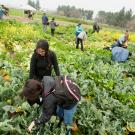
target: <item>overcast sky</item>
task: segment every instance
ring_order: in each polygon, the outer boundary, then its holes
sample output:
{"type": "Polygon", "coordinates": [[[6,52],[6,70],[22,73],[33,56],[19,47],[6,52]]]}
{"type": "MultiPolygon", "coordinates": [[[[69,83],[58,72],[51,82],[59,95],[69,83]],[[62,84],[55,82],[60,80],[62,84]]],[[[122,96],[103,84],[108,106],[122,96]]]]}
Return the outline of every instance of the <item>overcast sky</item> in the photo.
{"type": "MultiPolygon", "coordinates": [[[[116,12],[114,11],[118,11],[124,7],[126,7],[127,10],[131,8],[133,11],[135,15],[135,0],[39,0],[40,2],[41,7],[45,9],[52,10],[56,10],[59,5],[67,5],[74,6],[78,8],[82,8],[92,10],[97,13],[97,11],[102,10],[116,12]]],[[[27,3],[27,0],[0,0],[0,2],[2,1],[14,4],[25,3],[27,3]]]]}
{"type": "Polygon", "coordinates": [[[60,5],[65,5],[76,6],[77,8],[81,8],[88,9],[96,11],[96,12],[100,10],[111,11],[118,11],[123,8],[121,7],[126,7],[126,9],[130,9],[131,8],[134,12],[135,14],[135,0],[40,0],[41,6],[42,7],[44,7],[46,9],[51,9],[56,10],[59,4],[60,5]]]}

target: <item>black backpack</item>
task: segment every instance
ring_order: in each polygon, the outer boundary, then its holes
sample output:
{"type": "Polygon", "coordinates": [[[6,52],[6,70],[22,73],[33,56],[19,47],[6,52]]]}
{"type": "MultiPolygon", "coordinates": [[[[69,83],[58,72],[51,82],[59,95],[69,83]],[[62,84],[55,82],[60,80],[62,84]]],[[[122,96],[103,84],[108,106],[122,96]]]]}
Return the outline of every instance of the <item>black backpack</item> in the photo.
{"type": "Polygon", "coordinates": [[[44,90],[44,96],[47,96],[53,92],[56,95],[60,95],[64,97],[65,96],[70,100],[80,101],[81,97],[80,89],[78,85],[74,82],[71,80],[69,76],[60,76],[53,78],[54,77],[45,76],[43,80],[45,88],[44,86],[44,88],[45,92],[44,90]]]}
{"type": "Polygon", "coordinates": [[[80,89],[78,85],[76,83],[71,80],[69,76],[64,76],[63,83],[66,89],[66,96],[71,100],[73,100],[80,101],[81,97],[80,89]]]}

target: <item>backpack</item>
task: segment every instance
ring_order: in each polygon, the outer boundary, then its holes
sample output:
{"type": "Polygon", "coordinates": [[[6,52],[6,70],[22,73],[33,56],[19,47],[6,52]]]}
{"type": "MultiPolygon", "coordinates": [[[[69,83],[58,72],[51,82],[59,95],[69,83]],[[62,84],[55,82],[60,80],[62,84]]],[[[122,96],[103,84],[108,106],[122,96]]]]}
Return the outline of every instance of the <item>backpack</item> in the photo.
{"type": "Polygon", "coordinates": [[[49,76],[44,76],[43,81],[44,87],[44,91],[43,96],[46,97],[50,94],[53,93],[56,95],[60,95],[60,97],[65,97],[65,96],[70,100],[76,101],[80,101],[81,97],[80,89],[79,86],[70,79],[69,76],[59,76],[54,78],[49,76]]]}
{"type": "Polygon", "coordinates": [[[64,92],[66,92],[66,96],[71,100],[73,100],[80,101],[81,99],[81,95],[79,86],[74,82],[71,80],[69,76],[64,76],[63,83],[67,91],[64,92]]]}

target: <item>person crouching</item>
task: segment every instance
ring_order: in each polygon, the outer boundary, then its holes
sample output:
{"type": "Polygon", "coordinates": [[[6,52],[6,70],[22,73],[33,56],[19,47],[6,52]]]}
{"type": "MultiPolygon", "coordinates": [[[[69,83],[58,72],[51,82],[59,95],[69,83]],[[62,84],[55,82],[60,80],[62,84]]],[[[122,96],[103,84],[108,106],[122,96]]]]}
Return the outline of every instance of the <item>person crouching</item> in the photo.
{"type": "Polygon", "coordinates": [[[80,101],[81,97],[80,89],[79,89],[78,85],[69,78],[69,76],[59,76],[55,77],[45,76],[44,75],[42,83],[36,80],[32,79],[27,80],[25,84],[23,89],[22,94],[26,99],[30,105],[37,103],[41,105],[42,104],[43,109],[41,117],[31,122],[30,126],[28,127],[28,131],[31,132],[32,132],[32,128],[35,126],[40,125],[47,123],[50,119],[52,115],[56,114],[60,119],[60,122],[63,118],[66,126],[66,135],[70,135],[71,133],[71,129],[74,113],[75,113],[78,101],[80,101]]]}

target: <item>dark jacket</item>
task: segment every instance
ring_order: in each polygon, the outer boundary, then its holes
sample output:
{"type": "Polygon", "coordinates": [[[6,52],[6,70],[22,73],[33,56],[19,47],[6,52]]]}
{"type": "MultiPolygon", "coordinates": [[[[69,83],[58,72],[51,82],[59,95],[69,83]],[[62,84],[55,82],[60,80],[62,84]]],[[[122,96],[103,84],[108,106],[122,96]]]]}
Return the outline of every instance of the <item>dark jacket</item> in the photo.
{"type": "Polygon", "coordinates": [[[55,29],[56,25],[57,26],[56,22],[52,20],[50,23],[50,27],[51,29],[55,29]]]}
{"type": "Polygon", "coordinates": [[[44,124],[50,120],[51,116],[55,114],[57,106],[58,104],[61,108],[62,107],[65,109],[70,109],[74,107],[77,103],[78,101],[74,99],[74,100],[69,99],[67,95],[69,94],[66,86],[65,86],[63,81],[64,77],[61,76],[53,78],[54,77],[45,76],[43,79],[43,81],[44,91],[42,95],[43,101],[43,111],[41,117],[39,119],[35,120],[35,124],[37,125],[44,124]]]}
{"type": "Polygon", "coordinates": [[[54,67],[55,72],[58,77],[60,75],[57,59],[55,53],[53,51],[49,51],[48,54],[48,56],[46,57],[41,56],[35,52],[34,53],[32,56],[30,64],[30,70],[29,79],[31,79],[42,80],[43,78],[43,76],[51,76],[51,72],[53,67],[54,67]]]}
{"type": "Polygon", "coordinates": [[[48,17],[46,16],[42,16],[42,24],[47,25],[48,19],[48,17]]]}

